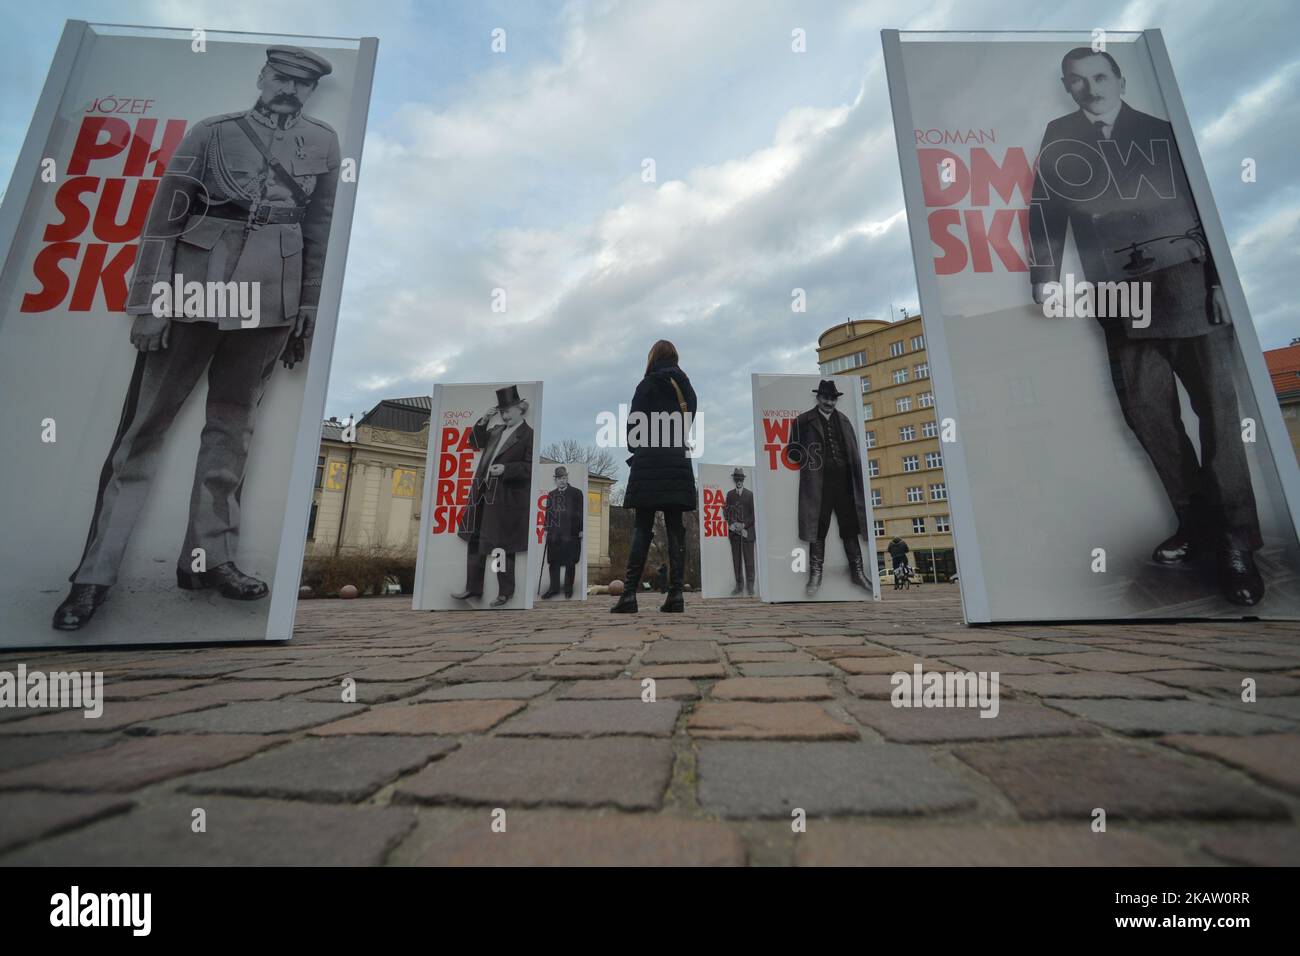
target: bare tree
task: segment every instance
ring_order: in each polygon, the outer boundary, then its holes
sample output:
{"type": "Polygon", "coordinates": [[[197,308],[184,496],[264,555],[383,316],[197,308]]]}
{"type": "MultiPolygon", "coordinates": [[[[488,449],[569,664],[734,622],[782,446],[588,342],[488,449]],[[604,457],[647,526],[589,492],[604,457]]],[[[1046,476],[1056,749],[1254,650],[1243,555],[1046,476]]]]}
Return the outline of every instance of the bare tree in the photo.
{"type": "Polygon", "coordinates": [[[541,452],[542,457],[549,459],[558,463],[585,463],[589,474],[613,479],[617,474],[617,466],[611,450],[591,445],[584,445],[573,439],[566,439],[557,443],[552,443],[544,447],[541,452]]]}

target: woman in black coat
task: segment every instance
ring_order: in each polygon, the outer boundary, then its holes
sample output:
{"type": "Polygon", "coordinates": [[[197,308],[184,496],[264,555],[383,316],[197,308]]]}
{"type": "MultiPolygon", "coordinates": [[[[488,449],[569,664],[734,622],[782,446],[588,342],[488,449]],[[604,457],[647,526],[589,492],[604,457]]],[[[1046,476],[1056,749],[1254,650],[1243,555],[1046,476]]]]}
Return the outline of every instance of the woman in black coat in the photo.
{"type": "Polygon", "coordinates": [[[672,343],[661,339],[650,349],[645,376],[638,385],[629,410],[627,436],[630,471],[623,507],[636,509],[635,526],[627,566],[624,589],[611,613],[636,613],[637,594],[653,535],[656,512],[663,512],[668,539],[668,592],[660,611],[683,612],[684,544],[683,512],[696,509],[696,491],[693,468],[686,443],[697,408],[697,396],[687,376],[678,366],[678,354],[672,343]]]}

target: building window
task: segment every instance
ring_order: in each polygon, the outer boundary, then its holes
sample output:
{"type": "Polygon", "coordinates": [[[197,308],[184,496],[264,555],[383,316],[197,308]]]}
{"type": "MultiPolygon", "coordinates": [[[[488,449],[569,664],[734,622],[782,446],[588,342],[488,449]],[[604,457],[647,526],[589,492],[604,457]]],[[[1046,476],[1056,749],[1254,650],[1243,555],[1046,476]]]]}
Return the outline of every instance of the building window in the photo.
{"type": "Polygon", "coordinates": [[[822,375],[827,376],[866,365],[866,352],[858,352],[852,354],[835,358],[820,364],[822,375]]]}
{"type": "Polygon", "coordinates": [[[938,452],[929,452],[925,454],[926,468],[942,468],[942,455],[938,452]]]}
{"type": "Polygon", "coordinates": [[[882,497],[880,489],[872,489],[871,494],[871,502],[873,507],[879,507],[882,503],[882,497]]]}
{"type": "Polygon", "coordinates": [[[934,403],[934,396],[932,391],[927,391],[922,393],[918,397],[918,407],[925,408],[933,407],[934,403]]]}
{"type": "Polygon", "coordinates": [[[919,470],[919,457],[915,455],[904,456],[903,461],[903,468],[904,472],[914,472],[919,470]]]}
{"type": "Polygon", "coordinates": [[[897,357],[903,355],[905,351],[904,342],[900,340],[890,344],[890,356],[897,357]]]}
{"type": "Polygon", "coordinates": [[[873,403],[864,403],[864,418],[869,420],[873,418],[873,403]]]}
{"type": "Polygon", "coordinates": [[[923,334],[911,338],[911,347],[912,351],[919,351],[925,348],[924,338],[923,334]]]}
{"type": "Polygon", "coordinates": [[[951,527],[949,517],[948,515],[938,515],[936,518],[936,531],[943,533],[951,532],[951,527]]]}
{"type": "Polygon", "coordinates": [[[883,537],[885,534],[885,528],[884,521],[876,518],[873,522],[875,537],[883,537]]]}
{"type": "Polygon", "coordinates": [[[912,401],[910,396],[903,396],[896,399],[896,412],[906,412],[911,410],[912,401]]]}
{"type": "Polygon", "coordinates": [[[879,463],[877,459],[868,459],[868,473],[869,477],[879,477],[879,463]]]}
{"type": "Polygon", "coordinates": [[[869,376],[863,375],[860,380],[861,382],[861,389],[862,393],[866,393],[870,391],[870,381],[869,376]]]}
{"type": "Polygon", "coordinates": [[[322,455],[318,457],[318,464],[316,472],[316,488],[322,488],[324,481],[326,456],[322,455]]]}
{"type": "Polygon", "coordinates": [[[866,448],[872,448],[876,446],[876,436],[874,430],[866,430],[866,448]]]}
{"type": "Polygon", "coordinates": [[[307,540],[314,540],[318,509],[318,504],[313,502],[310,510],[309,523],[307,531],[307,540]]]}
{"type": "Polygon", "coordinates": [[[894,384],[902,384],[908,382],[908,372],[905,367],[894,370],[892,374],[894,384]]]}
{"type": "Polygon", "coordinates": [[[924,494],[922,486],[909,486],[906,490],[906,495],[908,503],[921,503],[924,499],[924,494]]]}
{"type": "Polygon", "coordinates": [[[938,483],[929,485],[931,500],[938,501],[947,500],[947,496],[946,483],[938,483]]]}
{"type": "Polygon", "coordinates": [[[901,426],[899,430],[900,441],[911,441],[915,440],[916,436],[915,426],[909,425],[905,426],[901,426]]]}
{"type": "Polygon", "coordinates": [[[912,533],[916,535],[925,534],[926,532],[925,517],[912,517],[912,533]]]}
{"type": "Polygon", "coordinates": [[[923,423],[922,428],[923,437],[930,438],[934,438],[938,436],[938,427],[936,422],[932,420],[923,423]]]}
{"type": "Polygon", "coordinates": [[[928,363],[923,363],[915,366],[914,369],[914,376],[918,379],[928,379],[930,376],[928,363]]]}

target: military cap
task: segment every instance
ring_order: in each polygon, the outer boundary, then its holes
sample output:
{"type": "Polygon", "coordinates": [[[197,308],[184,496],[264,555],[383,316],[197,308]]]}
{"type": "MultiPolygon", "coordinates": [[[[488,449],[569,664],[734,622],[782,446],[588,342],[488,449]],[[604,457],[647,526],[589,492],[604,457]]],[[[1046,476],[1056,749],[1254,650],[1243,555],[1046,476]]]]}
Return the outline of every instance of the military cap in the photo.
{"type": "Polygon", "coordinates": [[[298,47],[284,46],[275,46],[267,49],[267,63],[284,75],[315,82],[332,71],[332,66],[329,61],[319,55],[298,47]]]}

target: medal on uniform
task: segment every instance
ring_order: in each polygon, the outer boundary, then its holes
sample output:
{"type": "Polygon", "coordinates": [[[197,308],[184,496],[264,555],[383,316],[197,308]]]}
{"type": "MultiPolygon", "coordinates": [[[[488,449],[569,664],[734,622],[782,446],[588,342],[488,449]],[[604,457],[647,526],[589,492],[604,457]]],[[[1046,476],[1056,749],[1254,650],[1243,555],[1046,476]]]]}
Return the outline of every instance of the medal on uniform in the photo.
{"type": "Polygon", "coordinates": [[[299,159],[306,159],[307,155],[305,147],[305,137],[302,135],[295,136],[296,152],[296,157],[299,159]]]}

